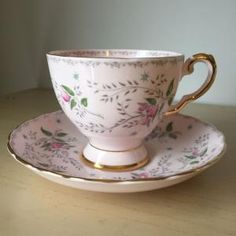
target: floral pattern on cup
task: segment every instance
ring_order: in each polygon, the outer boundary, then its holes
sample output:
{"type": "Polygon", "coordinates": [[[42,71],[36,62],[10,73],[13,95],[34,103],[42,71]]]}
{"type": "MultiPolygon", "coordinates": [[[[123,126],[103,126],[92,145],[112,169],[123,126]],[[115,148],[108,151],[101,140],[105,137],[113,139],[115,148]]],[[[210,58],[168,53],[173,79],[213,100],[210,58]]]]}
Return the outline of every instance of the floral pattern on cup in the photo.
{"type": "Polygon", "coordinates": [[[82,163],[79,157],[87,140],[74,126],[66,117],[63,112],[59,111],[44,115],[24,123],[12,132],[9,143],[11,147],[18,156],[26,162],[38,168],[68,176],[80,177],[90,179],[97,179],[126,180],[135,179],[158,178],[188,172],[205,165],[217,159],[222,152],[225,144],[223,134],[211,126],[191,117],[180,115],[167,116],[154,131],[146,139],[146,145],[149,151],[149,155],[151,158],[151,162],[143,168],[133,171],[120,173],[118,172],[102,172],[98,170],[89,168],[82,163]]]}
{"type": "Polygon", "coordinates": [[[80,99],[79,101],[77,97],[78,96],[80,95],[80,92],[76,93],[77,92],[65,85],[61,85],[62,89],[62,99],[66,102],[70,104],[71,111],[78,103],[85,107],[87,107],[88,103],[87,98],[84,98],[86,97],[80,99]]]}
{"type": "MultiPolygon", "coordinates": [[[[160,85],[167,83],[167,80],[164,74],[158,74],[155,78],[151,78],[145,70],[138,80],[128,80],[125,82],[120,82],[108,84],[100,84],[87,80],[88,88],[90,88],[93,93],[98,95],[98,99],[105,103],[114,103],[117,111],[117,120],[109,126],[105,125],[104,121],[106,117],[102,115],[92,111],[92,106],[89,110],[89,97],[83,96],[79,86],[75,86],[72,88],[64,84],[58,85],[55,80],[53,85],[57,88],[60,87],[60,94],[56,94],[61,105],[65,110],[68,106],[75,114],[78,117],[75,122],[80,128],[93,133],[103,133],[107,132],[112,133],[115,129],[120,128],[131,129],[140,124],[149,127],[150,125],[157,116],[159,120],[161,112],[165,105],[164,101],[166,97],[169,97],[168,103],[171,104],[173,96],[172,95],[174,84],[174,79],[172,79],[165,92],[159,89],[160,85]],[[134,104],[132,97],[134,95],[140,90],[143,91],[146,97],[144,101],[134,104]],[[87,123],[85,119],[87,115],[98,118],[96,121],[87,123]],[[128,111],[131,104],[136,106],[136,110],[133,111],[132,114],[128,111]],[[145,85],[148,80],[154,86],[151,88],[145,85]]],[[[77,71],[72,78],[77,80],[80,77],[77,71]]],[[[135,132],[130,132],[130,135],[135,135],[135,132]]]]}
{"type": "Polygon", "coordinates": [[[138,113],[137,111],[137,113],[141,114],[142,118],[141,122],[139,122],[143,125],[145,125],[149,126],[150,122],[154,119],[159,109],[159,106],[150,104],[148,103],[139,103],[138,113]]]}

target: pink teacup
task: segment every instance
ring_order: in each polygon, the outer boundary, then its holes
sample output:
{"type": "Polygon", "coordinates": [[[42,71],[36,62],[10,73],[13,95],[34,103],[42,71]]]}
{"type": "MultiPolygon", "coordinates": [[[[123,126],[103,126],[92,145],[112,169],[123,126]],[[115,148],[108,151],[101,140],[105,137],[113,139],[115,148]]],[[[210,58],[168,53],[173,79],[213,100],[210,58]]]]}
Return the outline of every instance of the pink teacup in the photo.
{"type": "Polygon", "coordinates": [[[209,89],[215,78],[216,72],[216,65],[213,56],[201,53],[189,58],[184,62],[184,55],[176,52],[138,50],[64,50],[62,51],[52,51],[47,54],[48,63],[53,87],[59,102],[64,112],[83,134],[88,137],[89,141],[83,152],[83,159],[87,164],[96,168],[107,170],[122,171],[138,168],[146,164],[149,160],[146,148],[143,144],[144,139],[158,124],[164,115],[168,115],[177,112],[185,105],[189,102],[196,99],[205,93],[209,89]],[[208,67],[208,75],[204,83],[196,92],[184,96],[180,102],[171,107],[180,79],[185,75],[193,72],[193,65],[197,62],[204,62],[208,67]]]}

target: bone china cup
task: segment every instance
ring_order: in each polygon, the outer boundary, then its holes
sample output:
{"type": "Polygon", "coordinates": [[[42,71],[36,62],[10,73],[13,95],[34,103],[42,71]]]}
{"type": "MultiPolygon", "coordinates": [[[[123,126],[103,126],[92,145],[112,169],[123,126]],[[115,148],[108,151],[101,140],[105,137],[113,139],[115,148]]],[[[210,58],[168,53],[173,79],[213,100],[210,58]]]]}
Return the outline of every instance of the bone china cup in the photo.
{"type": "Polygon", "coordinates": [[[65,50],[48,52],[47,56],[50,74],[54,90],[60,105],[67,116],[75,125],[89,140],[87,145],[84,149],[82,159],[86,164],[95,168],[113,171],[125,171],[139,168],[147,163],[149,159],[147,150],[143,144],[144,139],[158,124],[164,115],[169,115],[178,111],[189,102],[196,99],[205,93],[210,87],[215,79],[216,71],[216,65],[213,56],[203,53],[197,54],[187,59],[184,63],[184,55],[176,52],[136,50],[65,50]],[[196,92],[186,95],[175,105],[171,105],[177,89],[179,82],[184,75],[192,73],[194,64],[198,62],[204,62],[208,67],[208,74],[204,83],[196,92]]]}

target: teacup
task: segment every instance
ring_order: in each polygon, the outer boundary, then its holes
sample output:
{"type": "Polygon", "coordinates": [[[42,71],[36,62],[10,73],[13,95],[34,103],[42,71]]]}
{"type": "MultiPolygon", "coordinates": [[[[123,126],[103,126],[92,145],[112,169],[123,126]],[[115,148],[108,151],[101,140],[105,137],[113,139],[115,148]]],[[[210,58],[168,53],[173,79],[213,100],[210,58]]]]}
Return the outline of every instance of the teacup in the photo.
{"type": "Polygon", "coordinates": [[[136,169],[146,164],[149,160],[147,151],[143,143],[145,137],[151,133],[165,115],[169,115],[179,111],[189,102],[196,99],[205,93],[210,87],[215,79],[216,71],[216,64],[212,55],[201,53],[193,56],[184,62],[184,55],[177,52],[137,50],[63,50],[48,52],[47,57],[51,78],[54,90],[60,105],[67,116],[75,125],[89,140],[87,146],[84,148],[82,160],[91,167],[107,170],[122,171],[136,169]],[[196,92],[186,95],[176,105],[171,105],[177,89],[179,82],[184,75],[189,74],[193,72],[193,65],[197,62],[204,62],[208,67],[208,75],[204,83],[196,92]]]}

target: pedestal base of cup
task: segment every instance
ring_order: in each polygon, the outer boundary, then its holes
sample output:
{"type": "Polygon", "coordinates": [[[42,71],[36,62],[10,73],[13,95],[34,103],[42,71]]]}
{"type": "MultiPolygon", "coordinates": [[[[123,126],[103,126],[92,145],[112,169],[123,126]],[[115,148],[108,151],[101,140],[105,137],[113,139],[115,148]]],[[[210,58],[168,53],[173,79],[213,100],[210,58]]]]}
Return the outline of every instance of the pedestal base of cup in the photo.
{"type": "Polygon", "coordinates": [[[144,145],[141,145],[137,147],[128,150],[118,151],[112,151],[100,149],[91,145],[92,144],[87,144],[84,150],[81,158],[84,163],[90,167],[98,169],[101,169],[105,171],[129,171],[141,168],[142,167],[148,163],[149,159],[147,155],[147,151],[144,145]]]}

